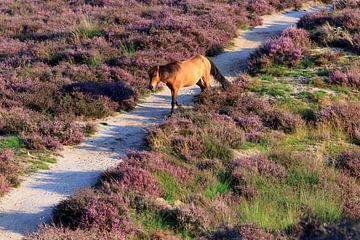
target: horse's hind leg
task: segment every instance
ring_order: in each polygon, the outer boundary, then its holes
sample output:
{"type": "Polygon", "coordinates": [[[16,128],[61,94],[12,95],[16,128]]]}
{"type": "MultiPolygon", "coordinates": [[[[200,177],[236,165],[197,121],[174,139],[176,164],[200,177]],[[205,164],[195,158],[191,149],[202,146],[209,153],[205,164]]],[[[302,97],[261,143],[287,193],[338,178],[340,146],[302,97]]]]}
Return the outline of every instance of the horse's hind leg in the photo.
{"type": "Polygon", "coordinates": [[[203,78],[204,84],[206,89],[210,89],[211,87],[211,78],[210,71],[209,73],[205,73],[203,78]]]}
{"type": "Polygon", "coordinates": [[[203,92],[206,88],[206,86],[205,86],[203,78],[201,78],[196,84],[201,88],[201,92],[203,92]]]}

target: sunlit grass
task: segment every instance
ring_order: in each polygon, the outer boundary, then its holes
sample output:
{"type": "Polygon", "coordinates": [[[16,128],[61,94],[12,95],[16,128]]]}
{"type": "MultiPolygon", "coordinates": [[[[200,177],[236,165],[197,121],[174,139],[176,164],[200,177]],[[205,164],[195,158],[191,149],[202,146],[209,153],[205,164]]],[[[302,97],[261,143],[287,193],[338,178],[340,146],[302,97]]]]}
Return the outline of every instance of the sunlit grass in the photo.
{"type": "Polygon", "coordinates": [[[342,216],[342,201],[340,196],[331,191],[331,189],[323,189],[319,186],[316,186],[318,179],[314,175],[307,178],[290,175],[287,181],[291,181],[291,185],[289,182],[278,182],[262,177],[258,178],[254,177],[256,188],[259,192],[259,196],[253,201],[244,201],[239,206],[241,221],[245,223],[255,223],[264,228],[274,230],[289,230],[294,223],[298,222],[303,215],[306,208],[318,219],[325,222],[335,222],[340,220],[342,216]],[[293,180],[297,180],[298,185],[290,186],[296,182],[293,180]]]}

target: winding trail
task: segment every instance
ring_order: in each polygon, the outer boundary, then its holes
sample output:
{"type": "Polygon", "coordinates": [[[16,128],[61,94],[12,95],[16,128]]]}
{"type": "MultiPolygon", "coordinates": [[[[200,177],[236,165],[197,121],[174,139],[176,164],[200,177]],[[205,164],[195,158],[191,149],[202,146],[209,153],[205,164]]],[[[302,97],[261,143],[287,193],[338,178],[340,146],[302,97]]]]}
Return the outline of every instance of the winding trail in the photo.
{"type": "MultiPolygon", "coordinates": [[[[50,166],[50,170],[40,171],[26,178],[19,188],[13,189],[10,193],[0,200],[0,240],[13,239],[21,239],[25,233],[36,230],[38,224],[50,221],[53,206],[63,199],[72,194],[78,189],[88,187],[95,183],[100,173],[107,168],[118,164],[122,156],[128,148],[138,149],[142,148],[147,129],[162,121],[170,112],[170,92],[165,89],[160,92],[141,100],[137,107],[132,111],[124,114],[120,114],[103,120],[107,125],[100,124],[98,133],[79,146],[68,148],[61,152],[62,156],[58,158],[58,162],[50,166]]],[[[278,33],[290,25],[294,24],[305,14],[312,11],[318,11],[319,7],[311,7],[303,11],[293,11],[264,17],[264,24],[249,31],[239,32],[239,36],[234,41],[233,46],[213,59],[224,75],[231,78],[236,76],[244,68],[248,55],[263,42],[271,36],[278,33]]],[[[199,92],[197,88],[188,88],[182,90],[179,97],[179,103],[191,104],[193,95],[199,92]]]]}

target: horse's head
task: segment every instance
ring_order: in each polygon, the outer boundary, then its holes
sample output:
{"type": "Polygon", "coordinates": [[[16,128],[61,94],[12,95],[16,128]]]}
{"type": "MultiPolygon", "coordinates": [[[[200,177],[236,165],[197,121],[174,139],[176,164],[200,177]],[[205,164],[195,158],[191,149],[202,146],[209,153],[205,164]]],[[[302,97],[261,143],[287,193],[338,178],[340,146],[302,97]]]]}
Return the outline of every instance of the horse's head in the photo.
{"type": "Polygon", "coordinates": [[[149,85],[149,89],[153,91],[159,83],[161,79],[160,80],[160,76],[159,69],[160,71],[160,66],[156,66],[152,68],[151,68],[149,72],[150,81],[149,85]]]}

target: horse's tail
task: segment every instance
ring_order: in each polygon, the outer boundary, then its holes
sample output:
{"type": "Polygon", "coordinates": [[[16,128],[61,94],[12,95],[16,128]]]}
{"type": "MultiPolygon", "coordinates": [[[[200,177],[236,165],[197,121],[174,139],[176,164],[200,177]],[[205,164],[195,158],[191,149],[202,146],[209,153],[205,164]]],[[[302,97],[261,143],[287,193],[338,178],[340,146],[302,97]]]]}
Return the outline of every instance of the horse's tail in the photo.
{"type": "Polygon", "coordinates": [[[231,85],[230,81],[229,81],[222,75],[220,71],[215,64],[211,59],[207,58],[211,65],[211,69],[210,72],[213,77],[218,81],[221,83],[223,89],[226,90],[231,85]]]}

